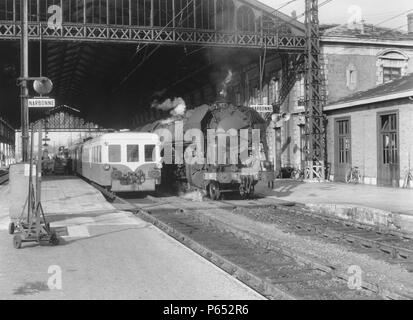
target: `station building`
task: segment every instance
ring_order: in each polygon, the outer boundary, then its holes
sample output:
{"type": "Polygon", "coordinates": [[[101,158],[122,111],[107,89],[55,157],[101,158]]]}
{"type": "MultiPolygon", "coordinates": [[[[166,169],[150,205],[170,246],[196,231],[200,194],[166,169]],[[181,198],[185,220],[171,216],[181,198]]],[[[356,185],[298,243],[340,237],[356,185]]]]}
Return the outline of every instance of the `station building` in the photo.
{"type": "Polygon", "coordinates": [[[408,174],[413,172],[413,73],[408,75],[365,91],[358,92],[329,105],[325,109],[328,118],[327,135],[327,152],[329,161],[334,164],[330,177],[335,181],[345,181],[345,174],[353,167],[358,167],[364,183],[374,185],[396,187],[413,187],[413,183],[409,178],[408,174]]]}
{"type": "MultiPolygon", "coordinates": [[[[387,83],[413,72],[413,29],[408,34],[385,28],[381,28],[366,24],[356,25],[324,26],[321,39],[322,65],[325,84],[325,92],[323,92],[326,107],[341,99],[352,96],[356,93],[368,90],[382,84],[387,83]]],[[[303,168],[304,164],[303,145],[304,147],[303,134],[302,115],[304,111],[304,80],[302,75],[298,80],[283,104],[280,111],[291,115],[290,119],[281,126],[281,138],[279,150],[281,151],[281,166],[286,167],[303,168]]],[[[335,174],[338,165],[332,155],[332,145],[328,144],[328,156],[326,160],[330,173],[335,180],[342,181],[342,175],[335,174]]],[[[354,136],[353,143],[357,144],[363,137],[354,136]]],[[[332,139],[331,132],[327,131],[328,142],[332,139]]],[[[327,127],[331,128],[333,120],[329,119],[327,127]]],[[[411,127],[406,122],[399,125],[411,127]]],[[[365,182],[376,182],[367,178],[365,182]]]]}
{"type": "MultiPolygon", "coordinates": [[[[350,168],[356,166],[360,168],[364,183],[398,187],[403,185],[404,176],[410,167],[409,160],[413,139],[408,133],[413,124],[411,116],[412,106],[405,87],[395,88],[400,82],[390,83],[413,72],[413,15],[408,15],[409,29],[408,33],[363,23],[358,24],[321,26],[322,69],[325,83],[324,95],[327,115],[327,161],[329,177],[335,181],[344,181],[345,172],[350,168]],[[401,135],[393,139],[400,139],[399,165],[397,169],[378,164],[382,153],[377,138],[386,127],[379,128],[378,117],[384,121],[383,127],[387,118],[387,111],[394,111],[398,114],[397,127],[401,135]],[[335,127],[341,116],[346,117],[350,112],[353,124],[347,127],[352,138],[346,143],[353,160],[343,166],[336,155],[340,148],[335,127]],[[366,103],[372,94],[376,97],[374,106],[366,103]],[[352,108],[340,108],[343,102],[351,102],[352,108]],[[375,96],[380,90],[384,90],[382,96],[375,96]]],[[[304,151],[304,74],[297,69],[295,83],[287,95],[283,96],[282,88],[288,80],[282,66],[283,55],[270,53],[261,60],[244,67],[231,69],[233,76],[229,85],[227,100],[236,105],[274,104],[280,114],[286,115],[277,130],[277,140],[275,149],[277,154],[278,169],[285,167],[304,168],[304,151]]],[[[189,107],[213,102],[218,99],[219,88],[213,83],[197,88],[183,96],[189,107]]],[[[146,122],[157,117],[153,114],[146,117],[146,122]]],[[[406,80],[400,80],[407,85],[412,76],[408,76],[406,80]]]]}
{"type": "Polygon", "coordinates": [[[4,119],[0,118],[0,168],[8,167],[10,164],[14,163],[15,149],[15,132],[11,125],[4,119]]]}
{"type": "Polygon", "coordinates": [[[413,137],[411,129],[413,124],[413,103],[411,99],[413,92],[413,34],[412,23],[413,15],[408,15],[409,29],[407,34],[391,30],[365,25],[355,26],[351,28],[340,26],[325,30],[323,38],[323,46],[326,86],[327,144],[327,160],[330,166],[330,178],[334,181],[345,181],[345,176],[351,168],[358,167],[362,178],[362,183],[381,186],[400,187],[413,187],[406,179],[412,167],[411,160],[413,144],[413,137]]]}

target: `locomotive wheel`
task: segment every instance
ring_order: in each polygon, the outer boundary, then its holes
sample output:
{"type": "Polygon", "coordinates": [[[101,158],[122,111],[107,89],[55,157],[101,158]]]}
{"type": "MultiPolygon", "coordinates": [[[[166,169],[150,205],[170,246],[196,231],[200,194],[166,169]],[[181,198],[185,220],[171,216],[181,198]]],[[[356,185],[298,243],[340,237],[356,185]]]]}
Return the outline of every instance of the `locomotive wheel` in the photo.
{"type": "Polygon", "coordinates": [[[9,223],[8,231],[10,235],[13,235],[15,230],[15,226],[13,222],[9,223]]]}
{"type": "Polygon", "coordinates": [[[211,199],[215,201],[215,200],[219,200],[221,196],[220,188],[219,187],[219,183],[215,182],[211,182],[209,185],[209,195],[211,199]]]}
{"type": "Polygon", "coordinates": [[[16,234],[13,238],[13,245],[15,249],[19,249],[21,248],[22,240],[21,236],[18,234],[16,234]]]}

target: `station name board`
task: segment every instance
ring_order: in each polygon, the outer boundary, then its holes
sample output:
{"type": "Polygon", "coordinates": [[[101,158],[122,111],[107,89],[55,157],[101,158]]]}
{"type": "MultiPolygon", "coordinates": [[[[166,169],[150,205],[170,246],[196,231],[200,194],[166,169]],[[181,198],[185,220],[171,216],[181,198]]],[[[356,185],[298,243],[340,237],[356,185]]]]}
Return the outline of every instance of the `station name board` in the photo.
{"type": "Polygon", "coordinates": [[[33,99],[29,99],[28,102],[28,107],[31,108],[51,108],[55,107],[55,99],[45,98],[35,98],[33,99]]]}
{"type": "Polygon", "coordinates": [[[259,113],[273,113],[274,110],[272,105],[251,105],[250,107],[257,111],[259,113]]]}

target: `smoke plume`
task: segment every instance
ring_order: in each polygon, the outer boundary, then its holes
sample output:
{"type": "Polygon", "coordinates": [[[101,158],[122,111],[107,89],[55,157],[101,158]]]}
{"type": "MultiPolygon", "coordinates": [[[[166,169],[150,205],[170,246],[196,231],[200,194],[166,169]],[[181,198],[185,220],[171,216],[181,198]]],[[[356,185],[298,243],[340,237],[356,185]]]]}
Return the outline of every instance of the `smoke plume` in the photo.
{"type": "Polygon", "coordinates": [[[186,110],[186,104],[185,102],[182,98],[178,97],[172,100],[168,98],[169,99],[167,99],[161,103],[160,103],[156,100],[152,103],[151,108],[152,108],[163,111],[170,111],[170,114],[174,116],[179,115],[181,115],[185,114],[186,110]]]}
{"type": "Polygon", "coordinates": [[[230,70],[229,69],[226,77],[222,84],[222,88],[220,92],[220,95],[225,98],[227,96],[227,92],[228,84],[232,81],[233,75],[232,71],[230,70]]]}

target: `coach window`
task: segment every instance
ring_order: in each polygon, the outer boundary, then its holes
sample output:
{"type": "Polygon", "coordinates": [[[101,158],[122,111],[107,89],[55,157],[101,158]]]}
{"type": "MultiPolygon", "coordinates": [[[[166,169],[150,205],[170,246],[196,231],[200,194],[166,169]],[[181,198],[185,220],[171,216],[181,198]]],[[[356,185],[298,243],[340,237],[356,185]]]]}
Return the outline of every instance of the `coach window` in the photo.
{"type": "Polygon", "coordinates": [[[139,162],[139,145],[127,145],[127,162],[139,162]]]}
{"type": "Polygon", "coordinates": [[[108,148],[108,154],[109,162],[114,163],[122,162],[121,161],[121,146],[119,145],[109,145],[108,148]]]}
{"type": "Polygon", "coordinates": [[[155,160],[155,156],[154,152],[155,148],[155,145],[145,145],[145,162],[154,162],[155,160]]]}
{"type": "Polygon", "coordinates": [[[102,162],[102,159],[101,146],[98,146],[97,149],[97,162],[100,163],[102,162]]]}

